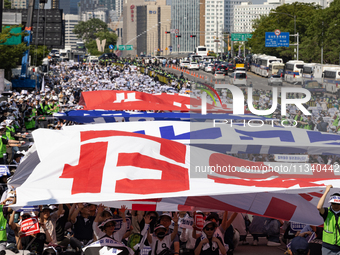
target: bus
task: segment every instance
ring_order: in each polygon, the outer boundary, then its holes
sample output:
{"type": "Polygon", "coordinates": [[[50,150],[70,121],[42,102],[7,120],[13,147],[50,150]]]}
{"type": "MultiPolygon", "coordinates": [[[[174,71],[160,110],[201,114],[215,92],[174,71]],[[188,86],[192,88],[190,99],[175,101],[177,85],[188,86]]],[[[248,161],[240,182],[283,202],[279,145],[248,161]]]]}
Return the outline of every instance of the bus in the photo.
{"type": "Polygon", "coordinates": [[[320,83],[322,83],[323,75],[325,69],[329,68],[338,67],[340,68],[340,66],[339,65],[327,64],[321,64],[317,63],[314,68],[313,75],[313,79],[317,80],[320,83]]]}
{"type": "Polygon", "coordinates": [[[285,75],[284,80],[287,82],[296,84],[300,83],[301,84],[303,83],[302,72],[304,64],[304,62],[303,61],[295,60],[291,60],[287,62],[285,66],[285,75]]]}
{"type": "Polygon", "coordinates": [[[276,62],[281,63],[283,63],[283,60],[281,58],[277,58],[274,56],[268,56],[262,59],[261,60],[260,71],[259,75],[263,76],[264,77],[268,77],[268,71],[270,63],[276,62]]]}
{"type": "Polygon", "coordinates": [[[303,67],[303,73],[302,71],[303,81],[313,80],[315,77],[314,78],[314,73],[316,65],[316,63],[305,63],[303,67]]]}
{"type": "Polygon", "coordinates": [[[335,93],[339,96],[340,96],[340,92],[339,88],[340,82],[340,67],[329,67],[331,68],[326,68],[323,73],[323,80],[322,85],[323,83],[323,88],[325,88],[327,92],[335,93]]]}
{"type": "Polygon", "coordinates": [[[272,75],[277,75],[279,70],[281,69],[284,70],[285,66],[285,64],[279,62],[273,61],[275,62],[270,63],[268,69],[268,77],[270,77],[272,75]]]}
{"type": "Polygon", "coordinates": [[[255,73],[256,61],[256,60],[259,55],[257,54],[253,54],[251,60],[250,67],[250,71],[254,73],[255,73]]]}
{"type": "Polygon", "coordinates": [[[261,73],[261,60],[264,58],[268,57],[268,56],[264,54],[262,55],[257,56],[257,58],[255,60],[255,66],[254,73],[259,74],[261,73]]]}
{"type": "Polygon", "coordinates": [[[197,46],[195,49],[194,53],[196,54],[194,55],[198,55],[203,56],[203,57],[208,55],[208,52],[207,47],[203,46],[197,46]]]}

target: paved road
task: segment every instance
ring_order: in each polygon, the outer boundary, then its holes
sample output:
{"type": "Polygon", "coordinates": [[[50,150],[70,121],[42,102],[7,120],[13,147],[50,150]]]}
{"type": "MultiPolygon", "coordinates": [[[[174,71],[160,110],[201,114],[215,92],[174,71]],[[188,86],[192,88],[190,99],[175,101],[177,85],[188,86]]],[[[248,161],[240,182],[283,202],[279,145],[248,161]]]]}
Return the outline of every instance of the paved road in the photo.
{"type": "MultiPolygon", "coordinates": [[[[188,80],[196,81],[205,82],[209,84],[210,85],[214,85],[216,80],[214,79],[214,75],[210,73],[208,73],[202,70],[198,70],[200,71],[192,71],[197,75],[198,73],[198,78],[191,75],[192,72],[190,70],[190,74],[184,73],[184,77],[190,79],[188,80]],[[203,75],[203,79],[199,77],[203,75]]],[[[253,88],[258,89],[260,89],[271,90],[272,86],[268,86],[267,81],[267,79],[250,72],[247,72],[248,76],[248,82],[250,82],[253,84],[253,88]]],[[[163,68],[167,71],[169,71],[176,74],[176,75],[180,75],[181,71],[170,68],[163,68]]],[[[217,80],[217,83],[228,83],[230,77],[226,77],[224,81],[222,80],[217,80]]],[[[296,85],[288,84],[290,83],[283,82],[283,86],[287,86],[291,87],[296,85]]],[[[299,85],[297,85],[298,87],[302,87],[299,85]]]]}

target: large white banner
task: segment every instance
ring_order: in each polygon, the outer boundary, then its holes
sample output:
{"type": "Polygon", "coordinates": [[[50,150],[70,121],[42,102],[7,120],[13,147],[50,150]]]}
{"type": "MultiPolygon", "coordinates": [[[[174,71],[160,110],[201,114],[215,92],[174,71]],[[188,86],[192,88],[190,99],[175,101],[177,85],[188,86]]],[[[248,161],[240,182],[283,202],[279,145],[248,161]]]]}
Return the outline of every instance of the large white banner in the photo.
{"type": "MultiPolygon", "coordinates": [[[[273,154],[304,153],[317,155],[328,154],[340,154],[340,135],[307,130],[298,128],[293,128],[273,127],[270,125],[265,125],[261,127],[249,127],[247,120],[244,128],[243,123],[237,125],[223,124],[199,122],[169,121],[156,121],[154,122],[146,122],[112,123],[89,125],[65,126],[64,130],[70,131],[83,130],[117,130],[133,132],[159,137],[183,143],[188,145],[192,145],[222,153],[243,153],[266,154],[273,154]]],[[[55,141],[59,141],[59,136],[55,136],[55,141]]]]}
{"type": "MultiPolygon", "coordinates": [[[[40,129],[33,132],[39,158],[39,162],[26,180],[17,190],[18,206],[29,205],[86,202],[92,203],[133,200],[151,201],[152,206],[159,205],[159,209],[166,206],[179,209],[191,207],[221,210],[247,211],[258,214],[289,220],[318,223],[316,208],[312,200],[319,197],[325,185],[330,184],[340,189],[340,171],[339,166],[299,163],[263,162],[253,162],[169,140],[137,133],[109,130],[91,130],[81,131],[74,129],[58,131],[40,129]],[[306,208],[310,210],[306,216],[306,208]],[[276,213],[275,211],[287,213],[276,213]]],[[[156,131],[160,128],[150,123],[156,131]]],[[[131,202],[131,208],[137,202],[131,202]]]]}

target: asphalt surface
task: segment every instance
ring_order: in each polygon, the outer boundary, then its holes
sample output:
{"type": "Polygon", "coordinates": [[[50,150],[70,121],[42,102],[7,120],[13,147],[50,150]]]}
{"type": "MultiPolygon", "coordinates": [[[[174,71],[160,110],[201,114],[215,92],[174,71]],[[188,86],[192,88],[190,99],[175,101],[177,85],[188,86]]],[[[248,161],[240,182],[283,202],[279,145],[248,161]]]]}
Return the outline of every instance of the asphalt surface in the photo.
{"type": "MultiPolygon", "coordinates": [[[[222,84],[226,84],[224,83],[231,84],[229,81],[230,75],[233,73],[229,73],[229,76],[226,76],[224,80],[220,80],[220,79],[215,80],[214,75],[211,73],[206,72],[202,70],[194,70],[189,73],[188,75],[185,71],[184,73],[184,77],[192,81],[199,82],[203,82],[212,85],[221,83],[222,84]],[[192,74],[193,72],[195,75],[194,77],[192,74]]],[[[251,72],[247,72],[248,79],[247,80],[248,86],[251,82],[254,89],[258,89],[271,90],[272,86],[268,86],[268,79],[260,76],[251,72]]],[[[163,69],[170,72],[177,74],[175,75],[180,75],[182,71],[174,69],[170,67],[164,67],[163,69]]],[[[283,86],[293,87],[302,87],[299,85],[294,85],[284,82],[283,81],[283,86]]],[[[277,87],[280,88],[281,86],[277,87]]],[[[184,70],[187,71],[187,69],[184,70]]]]}

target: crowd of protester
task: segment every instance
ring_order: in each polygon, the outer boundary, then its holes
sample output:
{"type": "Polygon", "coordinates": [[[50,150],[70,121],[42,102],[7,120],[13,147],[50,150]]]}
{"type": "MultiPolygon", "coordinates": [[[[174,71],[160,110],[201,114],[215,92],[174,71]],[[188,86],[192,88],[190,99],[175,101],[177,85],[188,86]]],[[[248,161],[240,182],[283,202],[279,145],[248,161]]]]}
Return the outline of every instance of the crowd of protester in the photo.
{"type": "MultiPolygon", "coordinates": [[[[180,76],[165,71],[159,66],[165,63],[139,62],[127,59],[96,64],[70,63],[66,62],[50,65],[50,71],[44,78],[44,88],[40,91],[24,91],[7,93],[0,103],[0,130],[2,137],[0,141],[0,163],[8,165],[10,172],[1,174],[0,247],[0,255],[4,254],[5,248],[16,252],[21,249],[26,249],[41,255],[44,251],[60,253],[62,249],[79,253],[82,247],[103,238],[111,238],[127,247],[127,252],[144,254],[145,250],[157,255],[184,254],[189,255],[232,254],[238,245],[249,245],[246,237],[250,233],[253,237],[252,245],[258,245],[259,237],[267,237],[267,246],[280,246],[284,241],[287,245],[293,239],[290,249],[294,254],[307,254],[306,237],[315,236],[308,242],[321,249],[322,229],[308,225],[296,231],[291,227],[291,223],[257,216],[252,217],[242,213],[184,212],[180,213],[132,211],[125,208],[116,209],[88,203],[56,205],[44,205],[31,211],[26,210],[19,212],[3,205],[15,203],[15,189],[7,184],[7,178],[13,174],[25,152],[32,144],[31,131],[38,128],[62,129],[63,125],[74,125],[78,123],[58,119],[53,113],[74,109],[80,109],[79,100],[83,91],[107,90],[127,90],[151,93],[189,93],[193,83],[180,76]],[[21,222],[36,216],[39,222],[40,233],[22,237],[21,222]],[[180,226],[185,219],[195,219],[196,215],[201,215],[205,222],[199,228],[195,223],[190,227],[180,226]],[[168,78],[171,83],[165,84],[160,82],[157,73],[168,78]],[[140,73],[141,66],[149,72],[140,73]],[[2,230],[6,230],[6,234],[1,235],[2,230]]],[[[280,120],[295,119],[298,128],[334,133],[338,132],[340,125],[339,100],[333,97],[328,96],[321,98],[313,97],[311,101],[316,104],[308,109],[313,112],[313,116],[304,116],[293,106],[287,108],[287,117],[281,117],[278,111],[268,117],[280,120]]],[[[271,91],[254,89],[254,93],[259,99],[253,102],[256,109],[271,109],[271,91]]],[[[309,156],[310,163],[332,164],[339,161],[339,156],[309,156]]],[[[254,161],[274,161],[273,155],[264,155],[240,154],[235,156],[254,161]]],[[[221,92],[222,103],[232,103],[229,93],[221,92]]],[[[301,96],[292,93],[287,96],[293,98],[301,96]]],[[[168,65],[172,61],[177,64],[177,60],[166,60],[168,65]]]]}

